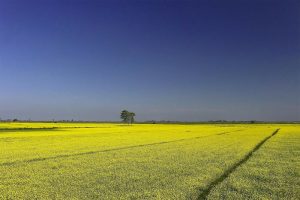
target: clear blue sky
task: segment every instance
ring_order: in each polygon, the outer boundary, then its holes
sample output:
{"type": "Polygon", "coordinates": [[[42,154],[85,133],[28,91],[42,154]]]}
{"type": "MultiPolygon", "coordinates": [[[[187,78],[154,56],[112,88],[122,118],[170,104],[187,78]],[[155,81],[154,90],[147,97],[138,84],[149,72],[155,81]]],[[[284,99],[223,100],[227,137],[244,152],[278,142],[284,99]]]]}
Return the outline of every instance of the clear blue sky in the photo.
{"type": "Polygon", "coordinates": [[[119,112],[125,108],[136,113],[138,120],[181,120],[188,121],[213,120],[300,120],[300,1],[245,0],[241,1],[191,1],[159,0],[111,1],[86,1],[44,0],[30,1],[0,0],[0,115],[1,119],[12,118],[40,120],[64,119],[87,120],[119,120],[119,112]]]}

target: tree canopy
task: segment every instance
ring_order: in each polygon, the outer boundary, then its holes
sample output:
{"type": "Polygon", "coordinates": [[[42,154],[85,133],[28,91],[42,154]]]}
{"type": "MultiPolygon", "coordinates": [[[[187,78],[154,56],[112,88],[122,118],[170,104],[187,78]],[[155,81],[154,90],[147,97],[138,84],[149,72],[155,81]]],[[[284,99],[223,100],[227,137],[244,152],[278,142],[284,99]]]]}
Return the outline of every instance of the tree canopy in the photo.
{"type": "Polygon", "coordinates": [[[135,114],[134,112],[130,112],[126,110],[122,110],[124,111],[121,111],[120,117],[124,123],[132,124],[134,121],[135,114]]]}

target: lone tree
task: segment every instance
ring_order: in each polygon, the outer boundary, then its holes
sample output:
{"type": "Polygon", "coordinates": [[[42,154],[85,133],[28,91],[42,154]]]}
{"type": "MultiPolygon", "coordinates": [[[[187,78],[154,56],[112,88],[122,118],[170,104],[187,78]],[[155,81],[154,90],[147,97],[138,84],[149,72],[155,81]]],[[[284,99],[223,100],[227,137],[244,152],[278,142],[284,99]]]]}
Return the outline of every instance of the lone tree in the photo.
{"type": "Polygon", "coordinates": [[[135,114],[134,112],[130,112],[126,110],[122,110],[124,111],[121,111],[120,117],[124,123],[132,124],[134,121],[135,114]]]}
{"type": "Polygon", "coordinates": [[[129,115],[129,120],[131,124],[134,123],[135,119],[134,121],[135,113],[134,112],[130,112],[129,115]]]}
{"type": "Polygon", "coordinates": [[[128,115],[128,111],[127,110],[123,110],[122,112],[121,110],[120,118],[121,118],[123,122],[127,122],[128,115]]]}

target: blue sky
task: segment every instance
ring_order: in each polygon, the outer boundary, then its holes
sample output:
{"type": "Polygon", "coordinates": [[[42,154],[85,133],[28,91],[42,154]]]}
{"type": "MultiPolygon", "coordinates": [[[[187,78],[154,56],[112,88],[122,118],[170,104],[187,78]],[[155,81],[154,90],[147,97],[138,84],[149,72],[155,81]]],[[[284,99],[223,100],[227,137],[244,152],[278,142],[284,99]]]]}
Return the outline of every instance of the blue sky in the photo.
{"type": "Polygon", "coordinates": [[[40,120],[64,119],[87,120],[119,120],[119,112],[125,108],[136,113],[138,120],[175,120],[192,121],[215,120],[300,120],[300,1],[271,1],[267,0],[257,1],[186,1],[164,0],[144,1],[140,0],[130,1],[64,1],[47,0],[41,1],[14,1],[2,0],[0,4],[0,115],[2,119],[13,118],[40,120]]]}

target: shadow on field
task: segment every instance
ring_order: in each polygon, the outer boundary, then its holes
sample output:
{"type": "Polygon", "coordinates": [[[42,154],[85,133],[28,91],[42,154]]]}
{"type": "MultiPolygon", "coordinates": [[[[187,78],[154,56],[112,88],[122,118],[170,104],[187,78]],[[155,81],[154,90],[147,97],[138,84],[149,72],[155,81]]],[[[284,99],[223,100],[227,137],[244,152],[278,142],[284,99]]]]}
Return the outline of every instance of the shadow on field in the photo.
{"type": "Polygon", "coordinates": [[[41,131],[59,131],[57,130],[61,131],[65,129],[81,129],[98,128],[112,128],[110,127],[47,127],[33,128],[29,128],[26,127],[22,128],[0,128],[0,135],[1,133],[14,132],[24,132],[41,131]]]}
{"type": "Polygon", "coordinates": [[[206,189],[200,189],[200,193],[201,192],[197,199],[198,200],[203,200],[207,199],[208,196],[212,189],[216,186],[222,182],[232,173],[240,166],[250,159],[254,152],[255,152],[266,142],[271,138],[277,134],[280,129],[276,129],[273,133],[264,139],[260,142],[249,152],[240,160],[225,171],[224,172],[221,176],[214,180],[208,185],[206,189]]]}
{"type": "Polygon", "coordinates": [[[27,132],[38,131],[57,131],[57,130],[62,128],[58,127],[44,127],[42,128],[0,128],[0,135],[1,133],[14,132],[25,132],[29,131],[27,132]]]}

